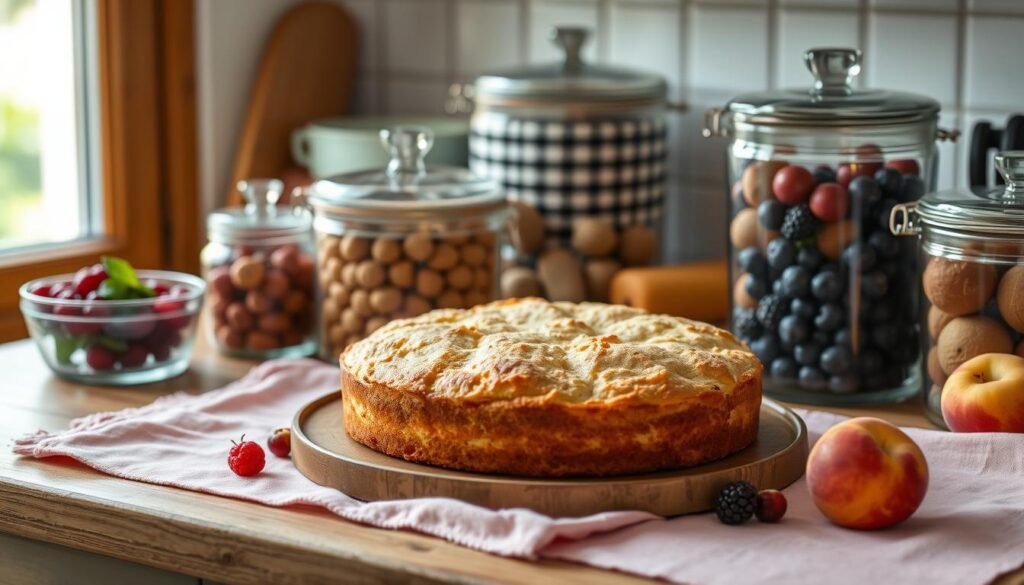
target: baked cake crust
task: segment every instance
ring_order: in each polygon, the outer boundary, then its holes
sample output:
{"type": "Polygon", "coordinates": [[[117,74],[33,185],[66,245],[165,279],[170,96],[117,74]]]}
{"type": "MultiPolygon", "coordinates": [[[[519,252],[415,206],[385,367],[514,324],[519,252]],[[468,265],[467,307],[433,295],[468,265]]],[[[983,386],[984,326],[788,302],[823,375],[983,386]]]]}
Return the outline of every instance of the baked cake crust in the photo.
{"type": "Polygon", "coordinates": [[[700,464],[727,456],[748,446],[756,438],[761,396],[762,365],[743,343],[724,330],[698,322],[600,303],[553,303],[540,299],[512,299],[464,310],[439,310],[411,319],[393,321],[341,354],[345,430],[353,439],[371,448],[402,459],[455,469],[541,477],[637,473],[700,464]]]}

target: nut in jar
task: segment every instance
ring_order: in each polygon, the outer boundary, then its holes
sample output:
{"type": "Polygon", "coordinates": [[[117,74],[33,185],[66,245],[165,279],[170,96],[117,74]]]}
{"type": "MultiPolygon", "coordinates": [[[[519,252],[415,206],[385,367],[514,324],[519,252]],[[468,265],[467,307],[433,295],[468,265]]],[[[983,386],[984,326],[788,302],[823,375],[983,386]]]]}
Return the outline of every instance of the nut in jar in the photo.
{"type": "Polygon", "coordinates": [[[315,264],[312,247],[311,216],[303,209],[278,208],[276,204],[280,195],[281,183],[275,180],[240,181],[239,188],[249,202],[244,209],[223,209],[212,213],[208,221],[209,242],[202,252],[203,269],[210,287],[208,328],[215,346],[224,353],[240,357],[263,358],[308,355],[315,349],[315,264]]]}
{"type": "Polygon", "coordinates": [[[433,140],[428,128],[401,127],[381,132],[382,142],[392,157],[387,169],[358,172],[316,181],[304,194],[313,210],[320,290],[320,355],[332,362],[347,346],[364,338],[394,319],[413,317],[435,309],[468,308],[496,298],[499,246],[508,216],[505,199],[493,182],[477,177],[465,169],[447,167],[427,168],[422,160],[433,140]]]}
{"type": "Polygon", "coordinates": [[[463,231],[456,233],[417,231],[406,234],[346,235],[318,234],[318,243],[321,283],[324,291],[321,308],[323,344],[332,355],[377,330],[392,319],[413,317],[437,308],[467,308],[495,298],[496,268],[496,239],[490,231],[463,231]],[[347,280],[341,275],[350,270],[352,277],[347,280]],[[327,264],[336,265],[338,269],[328,270],[327,264]]]}

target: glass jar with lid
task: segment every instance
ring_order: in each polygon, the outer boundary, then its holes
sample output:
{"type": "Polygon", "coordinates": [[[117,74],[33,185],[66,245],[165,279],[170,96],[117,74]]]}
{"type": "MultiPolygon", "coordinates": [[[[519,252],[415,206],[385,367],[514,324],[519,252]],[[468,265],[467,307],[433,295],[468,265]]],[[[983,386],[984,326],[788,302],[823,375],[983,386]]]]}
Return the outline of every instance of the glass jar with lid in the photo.
{"type": "MultiPolygon", "coordinates": [[[[995,166],[1005,182],[1005,186],[967,190],[950,190],[927,194],[918,202],[897,205],[892,211],[891,226],[893,234],[918,236],[920,240],[921,286],[924,296],[919,314],[925,355],[923,387],[927,414],[937,424],[943,425],[943,388],[947,378],[960,364],[985,353],[1024,355],[1024,197],[1024,151],[1008,151],[995,155],[995,166]]],[[[962,416],[949,424],[955,430],[984,430],[980,420],[966,420],[962,416]]],[[[955,408],[955,404],[947,400],[946,409],[955,408]]],[[[1002,413],[991,412],[996,419],[1002,413]]]]}
{"type": "Polygon", "coordinates": [[[450,111],[473,111],[470,119],[469,166],[476,174],[496,180],[517,210],[516,229],[506,255],[517,267],[501,280],[503,296],[541,295],[553,300],[575,301],[592,300],[607,301],[611,278],[620,268],[653,263],[661,252],[661,226],[667,186],[667,82],[658,74],[588,62],[581,52],[589,36],[586,28],[556,27],[550,37],[564,57],[556,62],[484,73],[470,85],[454,86],[450,111]]]}
{"type": "Polygon", "coordinates": [[[317,181],[305,190],[305,198],[313,209],[321,296],[320,306],[321,358],[334,361],[343,349],[396,318],[412,317],[437,308],[467,308],[496,298],[499,246],[506,228],[508,213],[505,197],[494,182],[480,177],[465,169],[445,166],[427,167],[422,160],[432,145],[432,131],[421,127],[401,127],[381,131],[381,141],[391,157],[386,169],[349,173],[317,181]]]}
{"type": "Polygon", "coordinates": [[[247,202],[243,208],[226,208],[212,212],[207,220],[208,242],[201,254],[202,271],[208,283],[208,292],[206,328],[213,345],[225,354],[237,357],[260,359],[311,355],[316,349],[314,314],[316,306],[311,213],[303,207],[278,205],[284,184],[277,179],[253,179],[239,182],[237,187],[247,202]]]}
{"type": "Polygon", "coordinates": [[[932,188],[937,166],[936,140],[950,136],[937,128],[939,105],[935,100],[915,94],[853,87],[853,79],[861,70],[861,53],[853,49],[823,48],[809,50],[803,58],[815,81],[811,88],[742,95],[707,113],[705,134],[728,137],[729,227],[733,332],[746,341],[765,364],[765,392],[784,400],[824,404],[870,403],[901,400],[919,391],[918,362],[916,251],[889,233],[889,215],[893,206],[915,200],[932,188]]]}

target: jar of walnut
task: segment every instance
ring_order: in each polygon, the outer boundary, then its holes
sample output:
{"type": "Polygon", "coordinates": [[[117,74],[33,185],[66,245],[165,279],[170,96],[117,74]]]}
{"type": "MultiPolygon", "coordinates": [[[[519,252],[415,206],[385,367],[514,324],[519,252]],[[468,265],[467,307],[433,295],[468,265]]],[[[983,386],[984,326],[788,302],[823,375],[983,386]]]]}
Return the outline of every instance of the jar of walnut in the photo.
{"type": "Polygon", "coordinates": [[[276,205],[282,190],[282,182],[275,180],[240,181],[238,187],[248,202],[244,208],[220,209],[208,217],[208,243],[201,255],[204,275],[208,283],[206,327],[209,338],[222,353],[237,357],[261,359],[310,355],[316,351],[315,302],[315,265],[310,213],[305,208],[276,205]]]}
{"type": "Polygon", "coordinates": [[[499,248],[508,214],[505,199],[493,182],[477,177],[465,169],[449,167],[425,167],[422,160],[433,140],[429,130],[412,126],[381,131],[382,141],[392,156],[388,169],[352,173],[317,181],[304,194],[314,212],[320,308],[320,357],[332,361],[350,344],[362,339],[395,319],[413,317],[435,309],[466,308],[493,300],[497,295],[497,272],[499,248]]]}

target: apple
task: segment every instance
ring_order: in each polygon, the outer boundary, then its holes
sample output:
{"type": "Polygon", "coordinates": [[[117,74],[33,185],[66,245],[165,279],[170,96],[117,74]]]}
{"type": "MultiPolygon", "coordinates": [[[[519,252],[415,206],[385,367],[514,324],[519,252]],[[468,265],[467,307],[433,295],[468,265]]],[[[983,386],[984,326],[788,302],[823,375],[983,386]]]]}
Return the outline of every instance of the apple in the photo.
{"type": "Polygon", "coordinates": [[[895,525],[911,516],[922,502],[928,487],[928,466],[922,451],[903,431],[883,420],[869,417],[859,417],[842,422],[829,429],[815,444],[807,461],[806,476],[809,491],[816,506],[832,522],[843,527],[865,530],[879,529],[895,525]]]}
{"type": "Polygon", "coordinates": [[[1001,432],[1024,433],[1024,358],[1013,354],[988,353],[974,357],[957,367],[946,381],[942,391],[941,408],[944,421],[953,432],[1001,432]]]}

